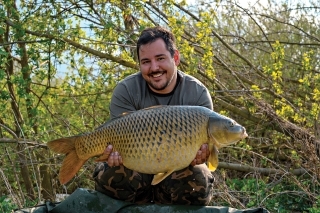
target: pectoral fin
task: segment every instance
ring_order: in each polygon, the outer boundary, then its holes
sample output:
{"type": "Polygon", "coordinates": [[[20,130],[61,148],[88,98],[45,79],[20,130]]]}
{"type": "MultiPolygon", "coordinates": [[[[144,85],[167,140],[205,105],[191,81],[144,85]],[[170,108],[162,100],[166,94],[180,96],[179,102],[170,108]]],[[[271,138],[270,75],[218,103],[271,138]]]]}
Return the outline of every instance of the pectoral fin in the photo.
{"type": "Polygon", "coordinates": [[[208,167],[210,171],[215,171],[217,169],[218,165],[218,152],[217,148],[213,145],[211,145],[210,150],[210,155],[208,161],[208,167]]]}
{"type": "Polygon", "coordinates": [[[159,183],[167,177],[174,172],[174,170],[170,170],[172,171],[169,171],[165,173],[159,173],[153,176],[155,177],[153,179],[151,185],[155,185],[159,183]]]}

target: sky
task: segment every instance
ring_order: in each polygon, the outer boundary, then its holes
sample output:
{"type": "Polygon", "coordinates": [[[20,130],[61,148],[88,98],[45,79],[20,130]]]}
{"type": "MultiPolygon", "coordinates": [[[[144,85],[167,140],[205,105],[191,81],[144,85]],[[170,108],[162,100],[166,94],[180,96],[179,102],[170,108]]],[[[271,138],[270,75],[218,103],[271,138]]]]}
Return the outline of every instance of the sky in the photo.
{"type": "MultiPolygon", "coordinates": [[[[251,6],[255,4],[256,2],[260,2],[261,4],[266,5],[268,1],[269,0],[237,0],[234,2],[238,2],[236,3],[242,6],[248,6],[250,4],[251,6]]],[[[187,0],[185,1],[189,4],[197,4],[198,0],[187,0]]]]}
{"type": "MultiPolygon", "coordinates": [[[[234,0],[237,4],[243,7],[252,6],[253,6],[257,3],[259,3],[263,5],[268,5],[268,0],[234,0]]],[[[286,2],[289,6],[291,4],[302,3],[306,3],[309,1],[305,0],[273,0],[278,3],[282,2],[286,2]]],[[[198,2],[198,0],[187,0],[185,1],[189,4],[197,4],[198,2]]],[[[222,2],[223,2],[223,0],[219,0],[222,2]]]]}

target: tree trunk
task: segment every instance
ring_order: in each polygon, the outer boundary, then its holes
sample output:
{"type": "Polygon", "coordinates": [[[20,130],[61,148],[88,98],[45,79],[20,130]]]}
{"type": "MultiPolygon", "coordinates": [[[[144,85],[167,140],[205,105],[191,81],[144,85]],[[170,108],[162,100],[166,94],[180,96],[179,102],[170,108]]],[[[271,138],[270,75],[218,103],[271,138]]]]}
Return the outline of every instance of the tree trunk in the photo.
{"type": "MultiPolygon", "coordinates": [[[[41,192],[43,199],[48,200],[53,200],[54,198],[54,191],[52,185],[51,177],[50,168],[49,166],[45,164],[41,164],[39,168],[40,175],[40,179],[39,182],[41,185],[41,192]]],[[[43,150],[43,153],[42,151],[40,156],[40,154],[37,154],[37,158],[39,162],[45,162],[47,161],[43,154],[46,153],[45,156],[49,156],[49,154],[47,150],[43,150]]]]}
{"type": "Polygon", "coordinates": [[[22,177],[26,190],[26,194],[29,199],[34,200],[36,199],[36,197],[33,185],[31,180],[29,171],[27,163],[28,161],[24,153],[25,152],[25,148],[24,145],[20,144],[17,145],[18,158],[20,166],[21,177],[22,177]]]}

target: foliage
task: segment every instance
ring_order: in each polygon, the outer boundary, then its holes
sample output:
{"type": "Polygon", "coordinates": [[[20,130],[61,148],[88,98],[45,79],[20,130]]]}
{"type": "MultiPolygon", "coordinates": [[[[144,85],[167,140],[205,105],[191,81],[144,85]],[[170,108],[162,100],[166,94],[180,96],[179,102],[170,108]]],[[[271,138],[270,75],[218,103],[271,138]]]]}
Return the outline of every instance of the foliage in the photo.
{"type": "Polygon", "coordinates": [[[9,212],[14,209],[18,207],[8,199],[7,198],[6,196],[2,196],[1,198],[0,196],[0,212],[6,213],[9,212]]]}
{"type": "MultiPolygon", "coordinates": [[[[3,213],[10,213],[12,212],[18,208],[17,204],[9,197],[7,196],[1,196],[0,199],[0,212],[3,213]]],[[[37,204],[37,201],[32,201],[28,200],[24,205],[25,206],[33,206],[37,204]]]]}
{"type": "MultiPolygon", "coordinates": [[[[229,187],[230,192],[240,199],[245,206],[250,207],[263,206],[272,212],[279,212],[283,213],[296,212],[301,212],[306,211],[309,209],[312,202],[310,202],[310,197],[307,193],[303,193],[298,189],[302,186],[297,185],[289,180],[282,181],[280,185],[274,182],[266,182],[269,180],[263,179],[233,179],[226,182],[229,187]]],[[[303,187],[310,187],[310,181],[302,181],[303,187]]]]}
{"type": "Polygon", "coordinates": [[[317,200],[314,205],[313,207],[306,209],[309,210],[305,212],[316,213],[320,211],[320,198],[318,195],[317,200]]]}

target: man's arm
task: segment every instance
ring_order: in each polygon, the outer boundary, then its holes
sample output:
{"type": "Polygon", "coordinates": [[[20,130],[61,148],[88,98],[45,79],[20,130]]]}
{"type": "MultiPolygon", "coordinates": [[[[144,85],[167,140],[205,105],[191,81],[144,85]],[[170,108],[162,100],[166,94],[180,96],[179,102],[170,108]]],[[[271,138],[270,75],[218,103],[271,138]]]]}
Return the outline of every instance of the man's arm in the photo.
{"type": "Polygon", "coordinates": [[[113,92],[109,109],[110,109],[110,119],[112,119],[121,115],[122,113],[132,111],[136,111],[136,107],[134,106],[134,102],[133,97],[130,96],[130,92],[124,83],[119,83],[115,88],[113,92]]]}
{"type": "Polygon", "coordinates": [[[202,93],[200,95],[196,105],[203,106],[208,108],[212,110],[213,110],[213,105],[211,96],[207,88],[204,87],[204,89],[202,93]]]}

